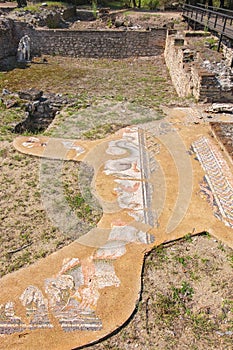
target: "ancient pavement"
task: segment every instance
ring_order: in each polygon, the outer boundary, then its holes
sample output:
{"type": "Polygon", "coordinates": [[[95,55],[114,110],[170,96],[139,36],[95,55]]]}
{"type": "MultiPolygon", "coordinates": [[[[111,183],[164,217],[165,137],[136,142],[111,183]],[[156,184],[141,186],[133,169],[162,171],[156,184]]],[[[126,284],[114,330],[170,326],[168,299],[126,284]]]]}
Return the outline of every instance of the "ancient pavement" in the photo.
{"type": "MultiPolygon", "coordinates": [[[[157,245],[190,234],[208,231],[219,239],[233,247],[233,189],[232,162],[213,135],[206,115],[193,108],[164,109],[168,117],[163,120],[126,128],[105,139],[95,141],[52,139],[43,136],[15,138],[14,145],[18,151],[32,155],[57,160],[72,160],[85,162],[95,170],[92,182],[92,192],[99,202],[103,210],[102,218],[96,227],[86,234],[77,238],[75,242],[33,265],[4,277],[1,282],[0,303],[0,325],[1,349],[44,349],[69,350],[98,340],[109,334],[121,326],[131,315],[139,298],[141,287],[141,273],[144,255],[157,245]]],[[[231,117],[224,116],[226,123],[231,117]]],[[[46,188],[46,180],[42,184],[46,188]]]]}

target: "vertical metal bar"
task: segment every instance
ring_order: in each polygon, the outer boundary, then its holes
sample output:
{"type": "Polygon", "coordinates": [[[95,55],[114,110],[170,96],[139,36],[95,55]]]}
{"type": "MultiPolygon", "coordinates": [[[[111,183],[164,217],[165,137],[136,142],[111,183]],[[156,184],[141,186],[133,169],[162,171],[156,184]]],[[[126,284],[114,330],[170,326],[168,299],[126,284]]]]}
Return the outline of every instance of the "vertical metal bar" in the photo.
{"type": "Polygon", "coordinates": [[[219,52],[221,47],[221,44],[224,32],[225,32],[226,23],[227,21],[227,17],[225,17],[224,24],[222,29],[222,33],[221,33],[218,45],[218,47],[217,51],[219,52]]]}
{"type": "Polygon", "coordinates": [[[218,14],[216,14],[215,22],[214,25],[214,29],[216,27],[218,16],[218,14]]]}
{"type": "Polygon", "coordinates": [[[227,21],[227,17],[225,17],[223,28],[223,34],[225,31],[225,29],[227,21]]]}

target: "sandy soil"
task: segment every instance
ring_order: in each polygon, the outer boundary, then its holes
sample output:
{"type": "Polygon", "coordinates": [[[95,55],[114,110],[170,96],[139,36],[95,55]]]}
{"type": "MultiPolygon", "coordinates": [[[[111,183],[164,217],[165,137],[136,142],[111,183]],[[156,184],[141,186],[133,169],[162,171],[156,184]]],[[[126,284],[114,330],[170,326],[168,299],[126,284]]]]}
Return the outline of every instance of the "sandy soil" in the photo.
{"type": "Polygon", "coordinates": [[[102,350],[106,349],[119,350],[133,349],[184,350],[197,350],[211,349],[228,350],[232,349],[233,330],[232,326],[233,318],[232,300],[233,296],[232,291],[233,276],[232,269],[232,250],[207,234],[185,239],[156,248],[146,257],[142,282],[143,289],[140,302],[136,311],[129,322],[115,335],[99,344],[87,348],[91,350],[102,350]]]}

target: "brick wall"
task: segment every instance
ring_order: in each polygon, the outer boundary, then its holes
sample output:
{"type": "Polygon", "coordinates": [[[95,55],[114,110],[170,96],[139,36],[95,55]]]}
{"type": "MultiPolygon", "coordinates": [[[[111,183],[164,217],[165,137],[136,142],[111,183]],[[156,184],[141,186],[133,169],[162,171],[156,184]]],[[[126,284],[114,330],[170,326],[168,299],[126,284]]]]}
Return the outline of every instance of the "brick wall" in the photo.
{"type": "Polygon", "coordinates": [[[38,30],[34,31],[32,39],[32,54],[38,54],[59,55],[64,56],[98,58],[124,58],[134,56],[151,56],[161,54],[163,53],[165,47],[166,33],[166,29],[160,29],[149,31],[92,31],[94,30],[76,31],[58,29],[56,30],[38,30]]]}

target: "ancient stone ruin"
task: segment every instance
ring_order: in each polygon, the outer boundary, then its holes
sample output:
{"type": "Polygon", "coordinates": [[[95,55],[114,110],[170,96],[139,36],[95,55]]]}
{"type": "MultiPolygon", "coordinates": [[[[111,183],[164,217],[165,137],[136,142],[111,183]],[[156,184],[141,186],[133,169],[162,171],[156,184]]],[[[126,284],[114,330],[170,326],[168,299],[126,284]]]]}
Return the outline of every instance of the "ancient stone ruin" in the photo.
{"type": "Polygon", "coordinates": [[[30,41],[31,41],[29,36],[27,35],[25,35],[20,39],[17,51],[17,61],[20,62],[30,62],[30,56],[31,58],[30,49],[30,41]]]}

